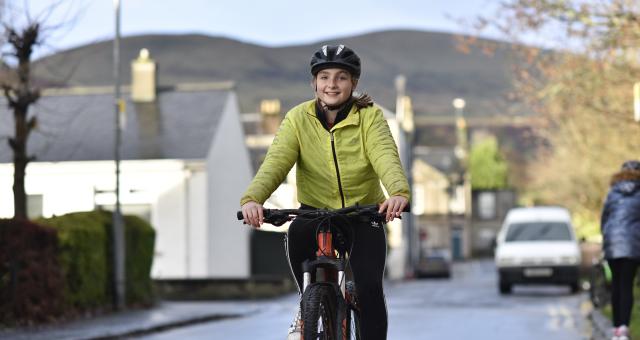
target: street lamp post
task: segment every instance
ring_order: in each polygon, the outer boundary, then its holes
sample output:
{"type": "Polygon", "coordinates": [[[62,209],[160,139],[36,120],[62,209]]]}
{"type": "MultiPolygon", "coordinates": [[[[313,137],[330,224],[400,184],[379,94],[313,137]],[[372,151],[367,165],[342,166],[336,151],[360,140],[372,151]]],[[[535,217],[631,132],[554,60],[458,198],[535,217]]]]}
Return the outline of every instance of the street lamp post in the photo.
{"type": "Polygon", "coordinates": [[[466,155],[467,138],[466,135],[466,123],[463,115],[463,111],[466,105],[465,99],[460,98],[455,98],[452,103],[453,107],[455,108],[457,145],[455,150],[456,156],[464,162],[466,155]]]}
{"type": "Polygon", "coordinates": [[[115,170],[116,183],[115,194],[116,199],[112,225],[113,247],[113,267],[114,301],[114,307],[118,310],[123,309],[125,305],[125,250],[124,227],[120,203],[120,168],[122,128],[123,123],[124,103],[121,98],[120,67],[120,0],[114,0],[115,16],[115,37],[113,46],[115,93],[115,170]]]}
{"type": "MultiPolygon", "coordinates": [[[[402,129],[405,135],[405,145],[404,158],[407,178],[411,195],[413,200],[413,156],[414,134],[414,126],[413,113],[411,101],[409,96],[404,96],[403,98],[405,111],[402,124],[402,129]]],[[[408,236],[409,271],[408,274],[412,276],[414,271],[417,247],[415,243],[415,230],[414,211],[405,214],[408,236]]]]}
{"type": "Polygon", "coordinates": [[[455,98],[452,103],[455,109],[456,125],[456,136],[457,138],[455,152],[456,157],[460,160],[461,166],[461,174],[458,179],[462,181],[463,188],[464,222],[461,232],[459,229],[454,230],[460,243],[460,253],[456,255],[464,259],[470,237],[469,220],[471,216],[472,195],[468,162],[468,149],[467,126],[463,111],[467,102],[462,98],[455,98]]]}
{"type": "MultiPolygon", "coordinates": [[[[413,160],[413,140],[414,128],[413,113],[410,98],[405,95],[406,78],[400,74],[396,79],[397,102],[396,103],[396,117],[399,127],[399,135],[398,137],[401,161],[405,168],[406,175],[410,188],[410,192],[412,192],[413,186],[412,166],[413,160]]],[[[414,268],[414,240],[413,235],[414,229],[413,212],[406,214],[402,221],[403,238],[406,246],[405,263],[405,276],[409,277],[413,276],[414,268]]]]}

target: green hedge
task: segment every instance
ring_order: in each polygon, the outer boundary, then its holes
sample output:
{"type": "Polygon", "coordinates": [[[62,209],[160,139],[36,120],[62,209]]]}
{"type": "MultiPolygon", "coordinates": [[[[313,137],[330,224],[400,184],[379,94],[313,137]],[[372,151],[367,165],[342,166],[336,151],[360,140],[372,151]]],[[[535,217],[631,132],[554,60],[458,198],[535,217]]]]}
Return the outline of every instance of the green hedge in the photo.
{"type": "Polygon", "coordinates": [[[58,230],[59,252],[59,257],[63,270],[66,282],[65,289],[65,302],[71,307],[81,309],[91,309],[110,303],[108,273],[108,234],[105,226],[108,220],[105,214],[97,212],[81,212],[45,219],[39,219],[40,223],[54,227],[58,230]]]}
{"type": "Polygon", "coordinates": [[[154,252],[155,244],[155,230],[144,220],[136,216],[125,216],[126,260],[126,281],[127,303],[132,304],[148,304],[152,302],[153,298],[152,282],[150,275],[154,252]]]}
{"type": "MultiPolygon", "coordinates": [[[[43,224],[55,227],[58,231],[59,245],[60,251],[59,256],[66,281],[65,300],[71,307],[82,310],[98,308],[110,305],[113,299],[111,240],[112,213],[105,211],[71,213],[66,215],[39,220],[43,224]]],[[[127,303],[132,304],[146,304],[151,302],[153,298],[152,286],[150,274],[154,248],[155,233],[152,227],[145,221],[135,216],[125,216],[127,303]]]]}

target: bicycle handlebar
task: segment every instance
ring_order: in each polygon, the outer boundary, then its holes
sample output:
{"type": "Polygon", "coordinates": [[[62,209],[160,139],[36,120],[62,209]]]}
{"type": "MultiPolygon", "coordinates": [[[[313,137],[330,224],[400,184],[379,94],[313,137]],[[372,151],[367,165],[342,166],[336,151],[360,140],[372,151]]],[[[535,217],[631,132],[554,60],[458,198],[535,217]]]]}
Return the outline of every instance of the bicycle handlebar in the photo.
{"type": "MultiPolygon", "coordinates": [[[[369,216],[375,218],[384,218],[386,214],[378,212],[379,206],[377,205],[356,205],[335,210],[319,209],[315,210],[305,209],[263,209],[264,222],[277,226],[280,226],[285,223],[292,220],[299,215],[303,215],[306,217],[316,217],[329,216],[352,215],[369,216]]],[[[242,220],[244,219],[242,211],[237,211],[237,219],[242,220]]],[[[410,205],[408,204],[402,212],[410,212],[410,205]]]]}

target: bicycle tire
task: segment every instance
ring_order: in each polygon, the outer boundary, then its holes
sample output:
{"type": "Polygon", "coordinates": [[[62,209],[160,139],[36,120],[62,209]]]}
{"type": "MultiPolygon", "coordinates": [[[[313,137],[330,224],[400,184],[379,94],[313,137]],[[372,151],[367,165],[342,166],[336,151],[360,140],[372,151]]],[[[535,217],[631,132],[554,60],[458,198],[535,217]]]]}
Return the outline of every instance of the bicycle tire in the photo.
{"type": "Polygon", "coordinates": [[[332,286],[321,284],[311,284],[305,291],[302,298],[301,307],[303,326],[303,340],[337,340],[338,333],[336,320],[337,316],[336,305],[336,293],[332,286]]]}
{"type": "Polygon", "coordinates": [[[352,308],[348,308],[347,320],[346,325],[347,323],[347,334],[349,334],[348,340],[361,340],[360,325],[360,317],[358,312],[352,308]]]}
{"type": "Polygon", "coordinates": [[[592,303],[595,308],[601,308],[607,305],[610,301],[610,293],[608,287],[605,269],[602,263],[598,263],[591,267],[590,280],[589,295],[592,303]]]}
{"type": "Polygon", "coordinates": [[[357,304],[357,296],[354,282],[348,281],[346,285],[347,296],[349,296],[349,303],[346,304],[345,327],[346,328],[345,333],[349,336],[344,340],[361,340],[360,325],[360,321],[359,308],[357,304]]]}

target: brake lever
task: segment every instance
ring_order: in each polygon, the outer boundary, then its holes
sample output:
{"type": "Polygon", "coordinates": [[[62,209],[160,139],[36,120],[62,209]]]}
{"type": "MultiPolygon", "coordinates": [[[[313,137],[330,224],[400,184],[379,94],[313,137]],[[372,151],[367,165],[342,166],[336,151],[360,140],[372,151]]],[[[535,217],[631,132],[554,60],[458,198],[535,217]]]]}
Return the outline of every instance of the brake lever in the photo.
{"type": "Polygon", "coordinates": [[[287,214],[276,213],[269,210],[265,210],[264,222],[267,223],[271,224],[275,226],[281,226],[285,223],[289,221],[290,219],[289,215],[287,214]]]}

